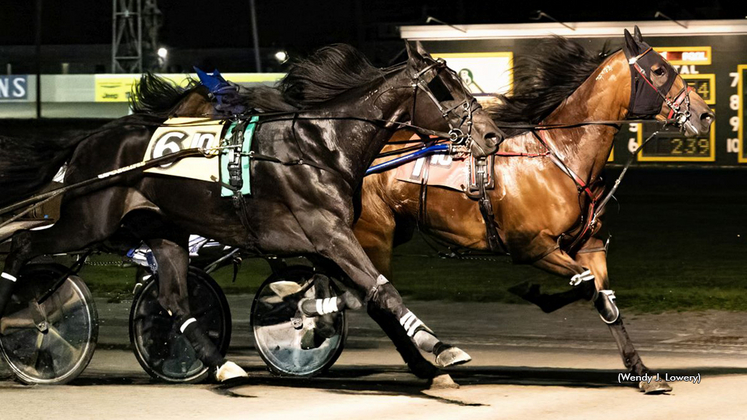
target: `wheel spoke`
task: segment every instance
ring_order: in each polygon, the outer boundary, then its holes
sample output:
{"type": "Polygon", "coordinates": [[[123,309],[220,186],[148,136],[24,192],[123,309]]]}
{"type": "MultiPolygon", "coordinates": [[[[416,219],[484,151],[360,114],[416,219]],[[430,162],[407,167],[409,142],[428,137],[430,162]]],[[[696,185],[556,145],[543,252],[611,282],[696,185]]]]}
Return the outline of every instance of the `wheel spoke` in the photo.
{"type": "Polygon", "coordinates": [[[56,324],[63,318],[65,313],[72,312],[80,306],[80,299],[75,295],[71,295],[68,299],[63,302],[56,301],[55,303],[51,303],[52,299],[47,300],[42,306],[47,314],[47,319],[50,324],[56,324]]]}

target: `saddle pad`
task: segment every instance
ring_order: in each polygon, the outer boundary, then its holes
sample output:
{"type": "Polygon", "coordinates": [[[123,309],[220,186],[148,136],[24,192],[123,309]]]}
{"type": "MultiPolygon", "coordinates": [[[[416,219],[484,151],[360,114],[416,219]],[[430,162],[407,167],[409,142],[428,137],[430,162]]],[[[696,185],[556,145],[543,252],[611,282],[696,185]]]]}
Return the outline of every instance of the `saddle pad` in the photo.
{"type": "MultiPolygon", "coordinates": [[[[208,120],[204,118],[171,118],[155,131],[146,150],[143,161],[147,161],[186,149],[193,148],[201,148],[206,150],[206,157],[190,157],[155,168],[147,169],[146,173],[186,178],[210,182],[218,182],[229,184],[228,164],[230,160],[228,151],[217,149],[222,145],[229,143],[227,139],[233,136],[237,122],[218,121],[208,120]]],[[[241,162],[243,185],[240,192],[245,195],[251,193],[250,184],[250,159],[248,155],[251,148],[252,140],[258,117],[254,116],[246,126],[244,132],[241,162]]],[[[233,190],[222,186],[221,196],[233,196],[233,190]]]]}
{"type": "MultiPolygon", "coordinates": [[[[189,148],[202,148],[208,150],[219,147],[224,126],[224,121],[214,121],[203,118],[171,118],[155,131],[146,150],[143,161],[154,159],[189,148]]],[[[147,173],[179,177],[211,182],[218,182],[220,178],[219,160],[216,153],[203,157],[188,157],[175,162],[146,170],[147,173]]]]}

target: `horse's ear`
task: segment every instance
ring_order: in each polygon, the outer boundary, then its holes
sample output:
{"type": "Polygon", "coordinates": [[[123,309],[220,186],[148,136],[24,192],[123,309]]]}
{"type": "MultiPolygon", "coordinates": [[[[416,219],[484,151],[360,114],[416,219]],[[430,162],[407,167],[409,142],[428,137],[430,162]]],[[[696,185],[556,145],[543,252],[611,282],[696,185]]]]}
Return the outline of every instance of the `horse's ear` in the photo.
{"type": "Polygon", "coordinates": [[[407,66],[415,72],[417,72],[426,66],[424,57],[420,51],[424,51],[422,47],[419,42],[412,42],[406,41],[406,50],[408,55],[408,59],[407,66]]]}
{"type": "Polygon", "coordinates": [[[422,57],[427,58],[432,58],[429,52],[427,51],[426,51],[421,42],[417,41],[416,40],[416,45],[417,51],[422,57]]]}
{"type": "Polygon", "coordinates": [[[642,35],[640,30],[638,26],[636,25],[635,24],[634,31],[634,39],[638,42],[642,43],[643,41],[642,35]]]}
{"type": "Polygon", "coordinates": [[[629,56],[634,56],[638,55],[638,44],[630,33],[627,29],[624,30],[625,44],[625,48],[629,56]]]}
{"type": "Polygon", "coordinates": [[[420,42],[416,41],[413,43],[406,41],[406,48],[410,61],[417,62],[424,61],[425,57],[430,57],[430,54],[425,50],[420,42]]]}

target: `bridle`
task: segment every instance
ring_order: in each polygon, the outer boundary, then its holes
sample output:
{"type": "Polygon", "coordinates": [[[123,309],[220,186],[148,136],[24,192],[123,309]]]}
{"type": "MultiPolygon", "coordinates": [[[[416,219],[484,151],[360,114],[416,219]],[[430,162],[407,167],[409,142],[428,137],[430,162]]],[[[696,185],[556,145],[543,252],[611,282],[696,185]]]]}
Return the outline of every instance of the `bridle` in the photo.
{"type": "MultiPolygon", "coordinates": [[[[677,128],[681,128],[688,123],[691,116],[689,93],[695,90],[684,81],[685,85],[673,99],[668,96],[668,88],[666,93],[661,89],[656,87],[639,63],[648,53],[653,51],[653,47],[648,47],[644,52],[634,57],[628,59],[628,63],[631,69],[632,83],[631,89],[632,93],[629,108],[632,114],[636,114],[637,105],[636,101],[641,93],[639,90],[638,81],[642,80],[658,95],[661,100],[657,102],[657,108],[660,109],[662,103],[666,103],[670,110],[667,119],[672,120],[677,128]]],[[[664,86],[670,87],[674,83],[675,77],[664,86]]],[[[645,106],[650,104],[642,104],[645,106]]]]}
{"type": "Polygon", "coordinates": [[[441,71],[447,71],[451,73],[454,78],[458,78],[455,72],[446,66],[446,62],[442,59],[436,59],[435,61],[418,72],[412,78],[413,100],[411,112],[411,119],[415,116],[418,92],[423,91],[438,110],[441,116],[449,126],[448,137],[452,143],[469,147],[472,141],[473,114],[480,106],[476,99],[470,95],[460,81],[460,85],[464,91],[466,99],[449,108],[444,107],[434,93],[430,86],[431,82],[436,79],[441,71]],[[459,121],[457,125],[453,124],[451,114],[455,114],[455,118],[459,121]],[[428,78],[425,76],[432,70],[437,70],[432,73],[432,77],[428,78]],[[454,112],[461,108],[463,109],[461,115],[454,112]],[[466,125],[466,132],[461,128],[466,125]]]}

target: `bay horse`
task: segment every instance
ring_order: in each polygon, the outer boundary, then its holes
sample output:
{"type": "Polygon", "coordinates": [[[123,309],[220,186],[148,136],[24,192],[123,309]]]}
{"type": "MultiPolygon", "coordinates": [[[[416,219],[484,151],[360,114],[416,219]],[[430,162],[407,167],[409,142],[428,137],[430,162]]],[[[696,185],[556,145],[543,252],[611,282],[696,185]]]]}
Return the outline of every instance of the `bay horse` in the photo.
{"type": "MultiPolygon", "coordinates": [[[[606,263],[606,245],[598,235],[601,222],[589,227],[591,201],[596,201],[603,187],[600,176],[610,153],[620,120],[632,117],[676,118],[687,135],[701,135],[708,132],[714,116],[704,100],[691,89],[670,64],[646,44],[636,26],[633,36],[626,29],[624,49],[608,56],[591,54],[578,44],[559,37],[545,43],[531,56],[518,60],[514,71],[515,91],[488,109],[507,135],[495,159],[495,189],[488,191],[500,237],[514,263],[527,264],[570,280],[572,288],[566,292],[550,295],[540,293],[538,287],[520,286],[516,292],[548,313],[579,299],[591,300],[610,330],[621,353],[624,365],[636,375],[648,373],[626,331],[610,287],[606,263]],[[509,129],[518,123],[536,125],[539,129],[509,129]],[[553,125],[571,127],[542,130],[553,125]],[[577,124],[596,121],[602,124],[577,124]]],[[[392,247],[409,240],[417,226],[431,236],[451,244],[475,250],[491,251],[484,219],[475,201],[462,192],[400,181],[391,171],[365,177],[362,196],[362,214],[355,227],[355,235],[377,268],[391,278],[392,247]]],[[[406,343],[399,349],[406,361],[421,366],[424,361],[417,350],[406,343]]],[[[638,384],[648,394],[672,390],[666,382],[638,384]]],[[[397,144],[384,150],[405,147],[397,144]]]]}
{"type": "MultiPolygon", "coordinates": [[[[246,98],[259,117],[252,145],[252,195],[234,200],[221,198],[221,183],[160,176],[137,171],[109,177],[89,188],[64,194],[59,220],[49,230],[16,232],[0,278],[0,315],[6,307],[24,263],[39,255],[79,250],[102,242],[124,228],[151,247],[160,269],[159,302],[174,318],[204,364],[213,367],[218,381],[247,375],[240,367],[222,357],[190,312],[187,296],[188,237],[191,232],[259,254],[310,256],[317,265],[341,277],[351,290],[322,306],[324,312],[335,312],[369,303],[380,309],[390,321],[421,350],[435,354],[438,365],[445,366],[470,361],[467,353],[443,343],[404,304],[397,290],[373,265],[353,235],[354,193],[360,187],[365,171],[395,130],[412,126],[426,134],[441,133],[462,139],[474,156],[484,158],[495,151],[502,135],[499,129],[444,62],[434,59],[418,44],[407,44],[408,62],[385,70],[373,67],[364,56],[348,45],[333,45],[292,66],[277,88],[261,87],[248,90],[246,98]]],[[[8,197],[27,197],[49,181],[63,160],[69,161],[64,183],[71,185],[143,161],[150,137],[173,111],[157,112],[178,105],[161,101],[158,106],[137,108],[135,114],[114,121],[93,132],[71,138],[34,142],[4,137],[0,138],[0,187],[4,193],[0,205],[8,204],[8,197]]],[[[298,309],[309,317],[319,315],[319,302],[301,302],[298,309]]]]}

